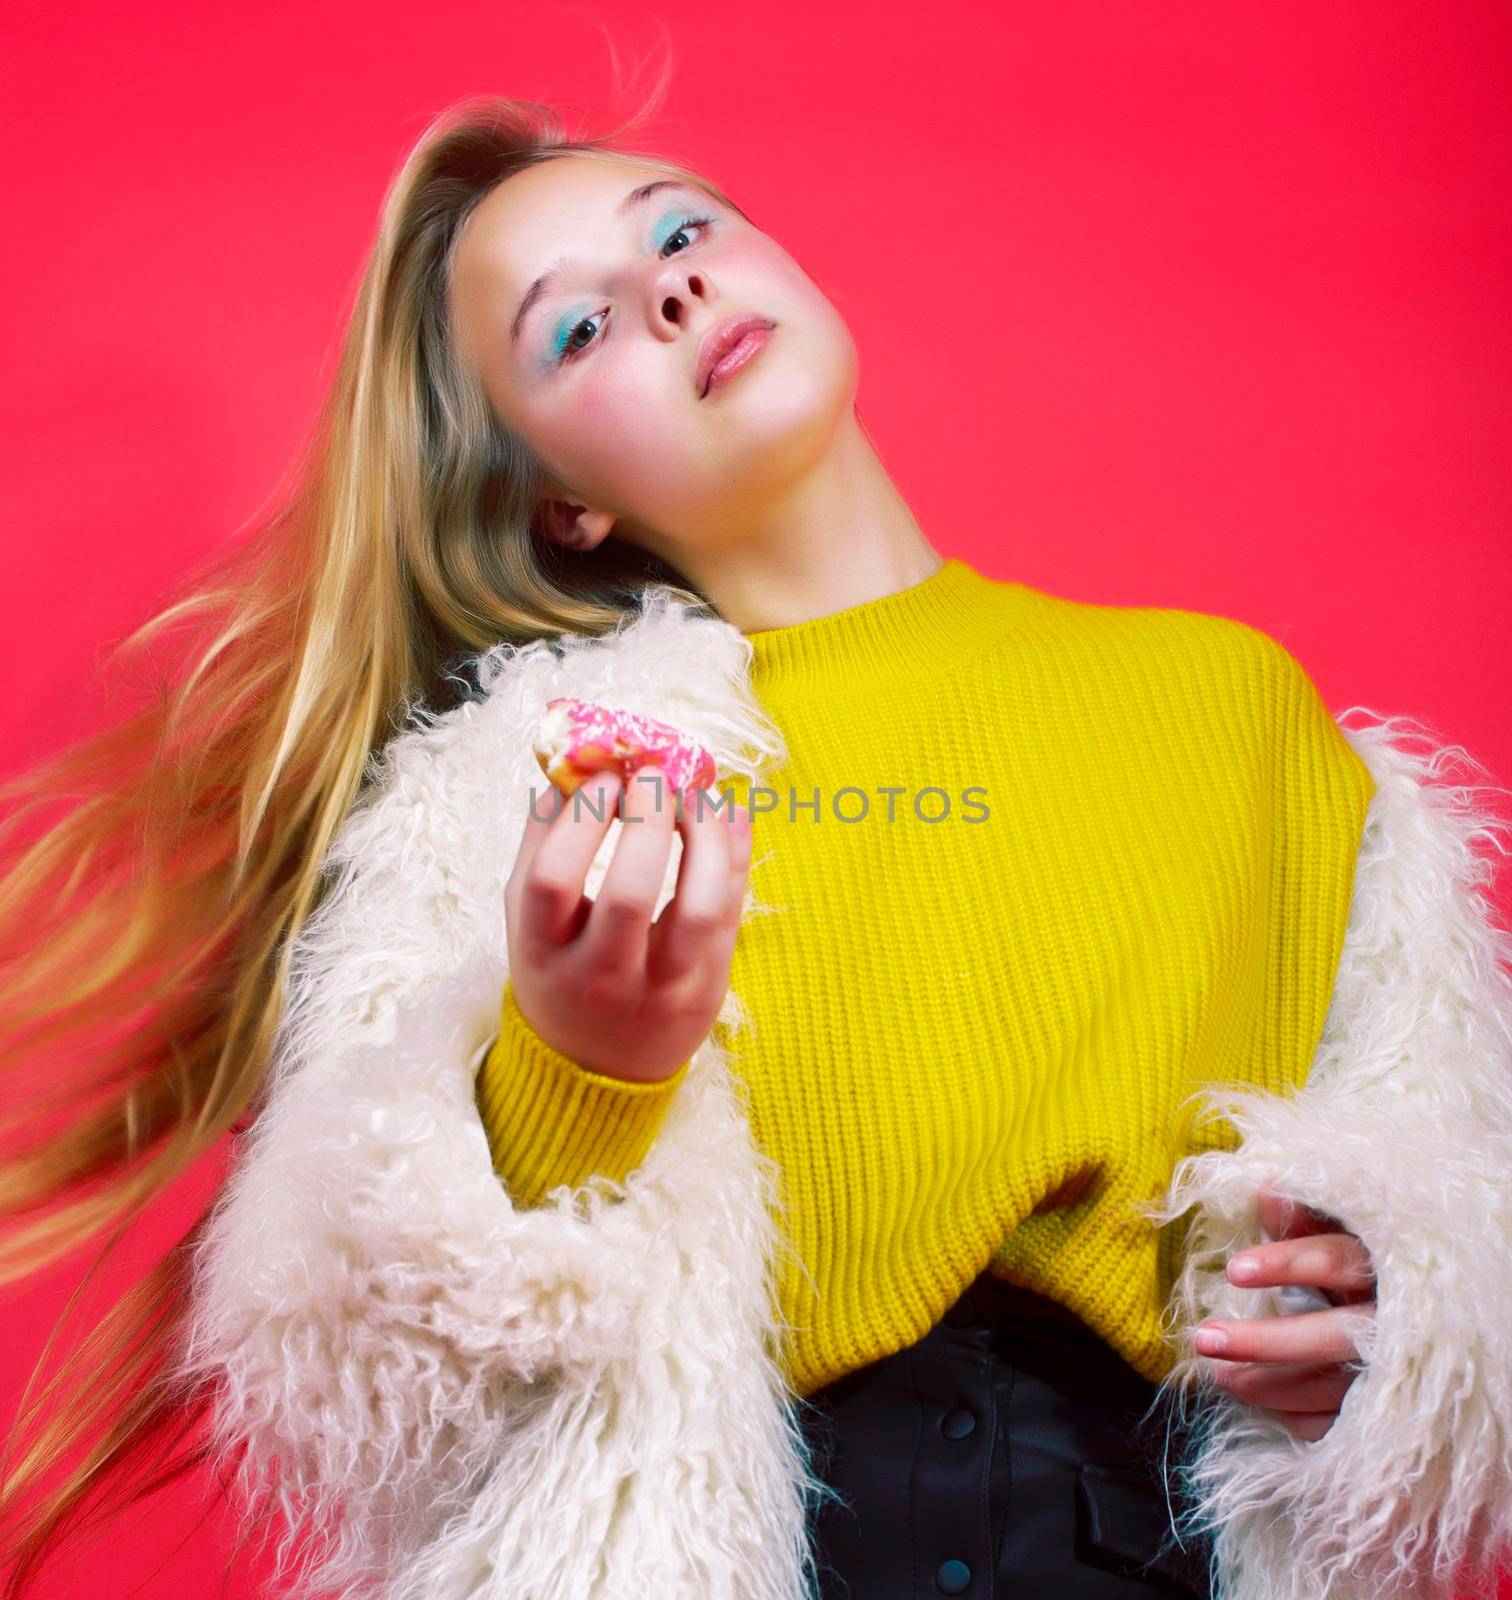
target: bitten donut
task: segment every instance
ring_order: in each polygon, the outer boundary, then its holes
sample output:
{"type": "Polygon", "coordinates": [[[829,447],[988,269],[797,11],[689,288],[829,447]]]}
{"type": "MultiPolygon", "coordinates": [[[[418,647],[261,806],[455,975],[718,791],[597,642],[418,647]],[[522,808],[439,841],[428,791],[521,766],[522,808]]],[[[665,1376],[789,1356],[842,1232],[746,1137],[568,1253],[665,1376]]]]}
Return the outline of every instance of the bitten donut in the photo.
{"type": "Polygon", "coordinates": [[[667,723],[576,697],[557,697],[548,701],[536,731],[533,750],[546,776],[565,797],[573,794],[590,775],[613,768],[625,782],[640,767],[655,760],[676,793],[713,788],[716,777],[715,761],[708,749],[667,723]]]}

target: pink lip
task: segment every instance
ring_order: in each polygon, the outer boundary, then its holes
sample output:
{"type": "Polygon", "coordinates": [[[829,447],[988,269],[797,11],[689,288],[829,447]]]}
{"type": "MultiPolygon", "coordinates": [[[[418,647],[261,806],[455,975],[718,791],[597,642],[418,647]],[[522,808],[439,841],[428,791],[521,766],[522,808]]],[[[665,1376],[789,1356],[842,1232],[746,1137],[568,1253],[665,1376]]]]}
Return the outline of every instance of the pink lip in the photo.
{"type": "Polygon", "coordinates": [[[753,314],[736,314],[721,321],[705,335],[699,347],[697,367],[698,392],[701,399],[713,387],[746,365],[766,344],[775,325],[770,319],[753,314]]]}

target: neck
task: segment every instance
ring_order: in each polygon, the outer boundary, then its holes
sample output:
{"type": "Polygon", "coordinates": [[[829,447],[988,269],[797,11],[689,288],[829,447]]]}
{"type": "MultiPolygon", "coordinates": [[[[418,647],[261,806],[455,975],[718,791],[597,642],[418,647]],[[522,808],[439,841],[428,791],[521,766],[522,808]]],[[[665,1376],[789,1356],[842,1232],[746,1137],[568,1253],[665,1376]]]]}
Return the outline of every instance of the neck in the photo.
{"type": "Polygon", "coordinates": [[[719,615],[744,632],[789,626],[889,595],[922,581],[940,568],[942,559],[928,541],[850,410],[817,468],[761,503],[759,514],[732,528],[702,527],[698,546],[659,551],[712,602],[719,615]]]}

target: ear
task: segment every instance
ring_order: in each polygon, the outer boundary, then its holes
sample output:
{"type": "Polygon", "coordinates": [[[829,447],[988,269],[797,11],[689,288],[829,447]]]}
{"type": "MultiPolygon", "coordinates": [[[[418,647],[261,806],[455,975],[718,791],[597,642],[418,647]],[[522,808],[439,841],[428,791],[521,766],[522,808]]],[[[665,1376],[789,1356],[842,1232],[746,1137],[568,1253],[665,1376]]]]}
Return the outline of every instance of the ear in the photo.
{"type": "Polygon", "coordinates": [[[613,513],[591,509],[560,500],[547,498],[543,500],[532,520],[532,527],[544,537],[571,549],[587,550],[597,547],[612,529],[615,519],[613,513]]]}

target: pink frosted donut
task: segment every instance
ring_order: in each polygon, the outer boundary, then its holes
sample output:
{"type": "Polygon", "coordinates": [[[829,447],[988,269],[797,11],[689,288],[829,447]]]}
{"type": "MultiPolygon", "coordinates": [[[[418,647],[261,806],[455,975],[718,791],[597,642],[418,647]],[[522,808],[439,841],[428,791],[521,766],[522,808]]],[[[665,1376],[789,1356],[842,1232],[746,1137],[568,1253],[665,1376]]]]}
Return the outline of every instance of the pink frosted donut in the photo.
{"type": "Polygon", "coordinates": [[[625,783],[636,769],[654,760],[671,784],[674,794],[692,789],[712,789],[716,779],[716,766],[710,751],[669,724],[574,696],[549,699],[536,731],[532,748],[544,772],[559,792],[571,796],[591,774],[614,768],[625,783]]]}

